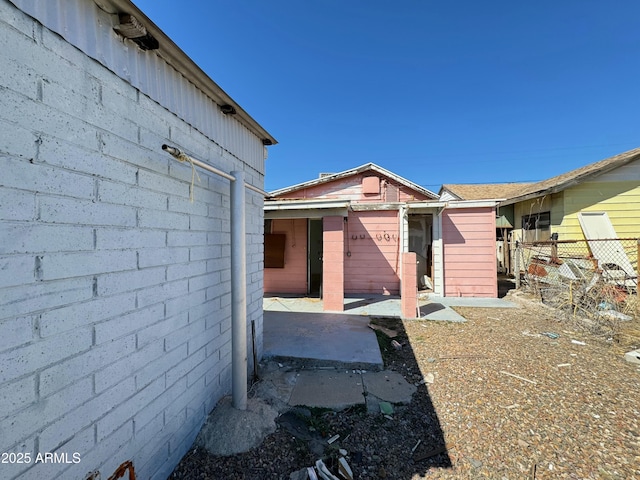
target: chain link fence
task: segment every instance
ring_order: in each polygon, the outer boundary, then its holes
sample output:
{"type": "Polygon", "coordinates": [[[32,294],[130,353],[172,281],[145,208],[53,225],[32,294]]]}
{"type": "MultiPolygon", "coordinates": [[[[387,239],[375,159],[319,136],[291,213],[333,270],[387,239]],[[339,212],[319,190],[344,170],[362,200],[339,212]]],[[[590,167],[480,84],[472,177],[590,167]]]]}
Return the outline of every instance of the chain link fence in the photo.
{"type": "Polygon", "coordinates": [[[564,316],[572,319],[595,334],[608,337],[616,336],[623,324],[639,317],[638,286],[638,258],[640,250],[640,240],[636,238],[615,239],[546,241],[527,243],[517,243],[514,252],[514,270],[517,286],[522,286],[540,297],[543,302],[558,309],[564,316]]]}

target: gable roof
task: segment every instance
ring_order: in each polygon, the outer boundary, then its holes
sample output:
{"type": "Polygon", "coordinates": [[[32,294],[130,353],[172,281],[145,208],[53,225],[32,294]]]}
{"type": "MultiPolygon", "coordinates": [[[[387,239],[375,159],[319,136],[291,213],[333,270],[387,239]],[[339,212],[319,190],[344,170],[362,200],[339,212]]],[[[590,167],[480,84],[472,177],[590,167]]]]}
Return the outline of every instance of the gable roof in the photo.
{"type": "Polygon", "coordinates": [[[438,195],[435,193],[387,170],[373,163],[368,163],[357,167],[337,173],[329,174],[324,174],[319,178],[269,192],[271,197],[275,197],[293,192],[299,190],[320,185],[366,172],[371,171],[378,173],[387,177],[430,198],[437,199],[438,195]]]}
{"type": "Polygon", "coordinates": [[[532,183],[528,183],[509,183],[487,184],[443,184],[440,193],[442,195],[444,190],[461,200],[507,199],[511,196],[520,192],[525,188],[529,187],[532,183]]]}
{"type": "Polygon", "coordinates": [[[558,192],[624,165],[640,158],[640,148],[636,148],[608,158],[573,170],[557,176],[538,182],[531,184],[523,190],[519,192],[513,192],[513,196],[509,197],[502,205],[506,205],[529,199],[558,192]]]}

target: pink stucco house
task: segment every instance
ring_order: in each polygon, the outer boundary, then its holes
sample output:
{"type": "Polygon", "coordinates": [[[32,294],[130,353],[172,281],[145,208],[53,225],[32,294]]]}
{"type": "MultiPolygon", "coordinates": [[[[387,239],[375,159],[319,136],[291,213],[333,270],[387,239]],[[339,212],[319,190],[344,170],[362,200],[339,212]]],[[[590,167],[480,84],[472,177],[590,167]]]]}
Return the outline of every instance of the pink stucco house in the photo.
{"type": "Polygon", "coordinates": [[[338,173],[322,175],[316,179],[271,192],[271,197],[265,200],[265,254],[264,287],[265,293],[281,294],[322,295],[325,310],[343,310],[344,294],[400,294],[403,275],[414,278],[419,287],[431,288],[435,295],[497,297],[497,279],[495,255],[495,201],[440,201],[438,195],[377,165],[370,163],[338,173]],[[415,272],[402,260],[405,252],[415,252],[417,260],[415,272]]]}

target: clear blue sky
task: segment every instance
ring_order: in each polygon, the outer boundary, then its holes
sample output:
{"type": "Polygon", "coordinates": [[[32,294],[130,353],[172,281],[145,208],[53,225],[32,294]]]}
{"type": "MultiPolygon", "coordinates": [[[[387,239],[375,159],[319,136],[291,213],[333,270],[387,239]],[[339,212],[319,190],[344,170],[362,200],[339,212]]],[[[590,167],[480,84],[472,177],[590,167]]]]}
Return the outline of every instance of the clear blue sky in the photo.
{"type": "Polygon", "coordinates": [[[640,146],[640,0],[545,0],[524,2],[509,0],[185,0],[133,0],[136,4],[242,107],[280,142],[269,149],[265,187],[270,190],[317,178],[319,172],[339,172],[371,161],[436,192],[442,183],[478,183],[540,180],[640,146]]]}

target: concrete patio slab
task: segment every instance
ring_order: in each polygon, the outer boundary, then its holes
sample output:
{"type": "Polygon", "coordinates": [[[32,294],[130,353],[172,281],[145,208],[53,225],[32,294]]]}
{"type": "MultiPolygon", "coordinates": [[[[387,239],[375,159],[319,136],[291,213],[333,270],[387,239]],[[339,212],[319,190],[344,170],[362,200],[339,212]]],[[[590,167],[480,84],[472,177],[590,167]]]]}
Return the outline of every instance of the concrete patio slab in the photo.
{"type": "Polygon", "coordinates": [[[298,376],[289,401],[289,406],[301,406],[325,408],[340,410],[351,406],[365,403],[364,393],[361,374],[347,373],[343,371],[331,371],[315,370],[313,371],[301,371],[298,376]]]}
{"type": "Polygon", "coordinates": [[[466,319],[449,307],[437,302],[432,302],[424,303],[419,305],[420,319],[435,321],[462,322],[466,322],[466,319]]]}
{"type": "Polygon", "coordinates": [[[285,311],[264,311],[264,346],[263,357],[268,358],[289,358],[310,360],[310,365],[333,365],[350,368],[369,369],[380,369],[383,365],[381,354],[375,333],[368,326],[369,318],[364,316],[324,313],[312,313],[285,311]]]}
{"type": "MultiPolygon", "coordinates": [[[[421,294],[418,301],[422,319],[440,321],[465,322],[464,318],[455,312],[451,307],[506,308],[518,308],[517,304],[501,298],[449,297],[441,297],[430,294],[421,294]]],[[[370,316],[393,317],[401,318],[401,301],[399,297],[386,295],[349,296],[344,299],[344,313],[340,312],[339,314],[370,316]]],[[[324,313],[322,299],[305,297],[265,297],[263,304],[265,311],[274,311],[289,312],[294,311],[312,313],[324,313]]]]}
{"type": "Polygon", "coordinates": [[[429,294],[428,299],[429,301],[438,303],[446,307],[450,307],[454,306],[465,307],[490,308],[519,308],[516,303],[500,298],[488,298],[466,297],[440,297],[429,294]]]}
{"type": "Polygon", "coordinates": [[[392,371],[383,371],[379,372],[369,372],[362,374],[363,383],[366,392],[382,400],[392,403],[401,403],[406,404],[410,403],[412,395],[417,390],[416,386],[408,383],[400,373],[392,371]]]}
{"type": "MultiPolygon", "coordinates": [[[[337,313],[324,312],[322,300],[317,298],[268,296],[264,298],[264,347],[263,354],[265,358],[299,359],[307,361],[307,366],[336,366],[359,369],[378,370],[384,366],[375,333],[368,327],[370,317],[401,317],[400,299],[396,296],[378,295],[362,296],[345,298],[345,311],[337,313]]],[[[420,318],[426,320],[457,322],[466,322],[465,318],[453,310],[452,306],[492,308],[513,308],[519,305],[503,299],[440,297],[426,295],[419,298],[420,318]]]]}

